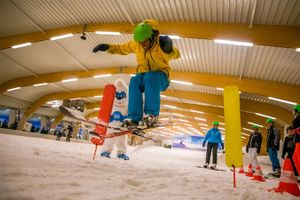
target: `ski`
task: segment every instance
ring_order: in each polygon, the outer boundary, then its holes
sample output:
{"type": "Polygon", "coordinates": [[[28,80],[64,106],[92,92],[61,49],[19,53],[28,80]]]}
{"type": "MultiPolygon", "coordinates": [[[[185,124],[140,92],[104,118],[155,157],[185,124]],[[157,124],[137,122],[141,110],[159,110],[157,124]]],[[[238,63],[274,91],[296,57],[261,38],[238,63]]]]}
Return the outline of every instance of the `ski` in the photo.
{"type": "Polygon", "coordinates": [[[83,122],[95,125],[99,125],[99,126],[113,129],[118,130],[122,130],[119,128],[117,128],[109,126],[107,123],[103,122],[96,122],[88,120],[84,117],[83,113],[75,109],[64,107],[66,106],[60,106],[59,108],[62,113],[66,115],[66,116],[77,120],[83,122]]]}
{"type": "Polygon", "coordinates": [[[215,171],[220,171],[224,172],[228,171],[225,169],[221,169],[217,168],[213,169],[209,167],[206,168],[202,166],[196,166],[197,168],[201,168],[215,171]]]}
{"type": "Polygon", "coordinates": [[[83,114],[83,113],[75,109],[64,107],[66,106],[60,106],[59,108],[62,113],[69,117],[83,122],[108,128],[108,129],[112,129],[120,132],[133,131],[139,131],[156,128],[159,127],[163,127],[172,125],[172,123],[163,124],[159,123],[157,126],[151,127],[145,127],[141,128],[137,127],[131,128],[122,128],[109,126],[108,123],[102,122],[103,121],[97,122],[91,121],[86,119],[83,114]]]}
{"type": "Polygon", "coordinates": [[[272,175],[270,173],[263,176],[265,179],[270,179],[279,180],[280,177],[276,177],[272,175]]]}
{"type": "Polygon", "coordinates": [[[104,139],[111,138],[113,138],[121,136],[126,134],[130,134],[140,137],[150,140],[152,140],[154,142],[160,142],[150,137],[145,136],[144,134],[147,134],[141,130],[128,130],[126,131],[117,132],[113,133],[109,133],[105,135],[100,135],[95,132],[89,132],[90,135],[104,139]]]}
{"type": "Polygon", "coordinates": [[[145,136],[145,130],[151,129],[159,127],[163,127],[167,125],[171,125],[172,124],[168,124],[164,125],[160,124],[158,126],[152,127],[142,127],[144,128],[135,127],[129,128],[131,127],[125,128],[113,127],[104,122],[99,122],[99,123],[87,120],[84,116],[83,113],[77,110],[71,108],[63,107],[65,106],[60,106],[59,108],[62,113],[69,117],[83,122],[92,124],[107,128],[113,130],[117,131],[113,133],[109,133],[105,135],[98,134],[95,132],[90,132],[91,135],[96,136],[103,139],[110,138],[112,138],[127,134],[131,134],[151,140],[155,142],[159,142],[152,138],[145,136]]]}

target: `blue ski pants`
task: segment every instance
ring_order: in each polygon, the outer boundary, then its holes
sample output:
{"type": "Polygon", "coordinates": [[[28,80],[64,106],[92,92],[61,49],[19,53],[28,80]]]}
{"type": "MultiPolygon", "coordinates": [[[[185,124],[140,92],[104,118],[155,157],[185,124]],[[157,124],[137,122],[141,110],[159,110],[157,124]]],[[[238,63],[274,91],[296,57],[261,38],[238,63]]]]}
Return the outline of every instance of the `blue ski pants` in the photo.
{"type": "Polygon", "coordinates": [[[130,81],[129,88],[128,116],[131,119],[137,122],[142,121],[143,113],[158,116],[160,109],[160,92],[166,90],[169,85],[169,80],[164,72],[156,71],[151,71],[149,72],[136,74],[136,76],[132,77],[130,81]],[[143,92],[144,94],[145,98],[144,107],[143,105],[143,92]]]}

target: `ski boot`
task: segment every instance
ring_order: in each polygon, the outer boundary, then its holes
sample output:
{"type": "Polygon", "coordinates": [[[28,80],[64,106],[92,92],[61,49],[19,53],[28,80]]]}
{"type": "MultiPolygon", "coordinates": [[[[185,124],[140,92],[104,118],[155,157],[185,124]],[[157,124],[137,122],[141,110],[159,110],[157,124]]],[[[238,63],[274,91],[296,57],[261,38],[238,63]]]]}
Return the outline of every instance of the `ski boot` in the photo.
{"type": "Polygon", "coordinates": [[[210,169],[215,170],[216,168],[216,164],[212,164],[210,167],[210,169]]]}
{"type": "Polygon", "coordinates": [[[125,160],[129,160],[129,157],[125,154],[120,154],[116,156],[118,157],[117,158],[125,160]]]}
{"type": "Polygon", "coordinates": [[[272,176],[276,178],[280,178],[281,174],[280,168],[279,170],[275,170],[272,174],[272,176]]]}
{"type": "Polygon", "coordinates": [[[106,151],[104,152],[103,152],[99,155],[102,157],[110,158],[110,152],[106,151]]]}
{"type": "Polygon", "coordinates": [[[129,118],[125,118],[123,121],[122,125],[120,126],[124,129],[128,129],[128,130],[137,128],[138,125],[137,122],[136,122],[133,120],[129,118]]]}
{"type": "Polygon", "coordinates": [[[205,163],[203,166],[204,168],[208,168],[209,163],[205,163]]]}
{"type": "Polygon", "coordinates": [[[158,116],[157,116],[150,114],[146,114],[143,118],[143,122],[144,122],[146,126],[150,128],[151,127],[157,127],[158,123],[158,116]]]}

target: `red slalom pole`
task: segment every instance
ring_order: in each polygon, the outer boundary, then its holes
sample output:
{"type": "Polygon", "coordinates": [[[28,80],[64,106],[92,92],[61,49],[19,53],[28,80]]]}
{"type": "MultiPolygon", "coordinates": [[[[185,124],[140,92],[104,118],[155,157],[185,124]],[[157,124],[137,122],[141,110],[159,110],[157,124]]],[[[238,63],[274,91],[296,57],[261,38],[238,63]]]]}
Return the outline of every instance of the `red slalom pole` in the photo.
{"type": "Polygon", "coordinates": [[[232,165],[233,169],[233,178],[234,188],[236,188],[236,172],[235,167],[236,166],[232,165]]]}
{"type": "Polygon", "coordinates": [[[93,157],[93,161],[95,158],[96,154],[98,145],[96,145],[93,157]]]}

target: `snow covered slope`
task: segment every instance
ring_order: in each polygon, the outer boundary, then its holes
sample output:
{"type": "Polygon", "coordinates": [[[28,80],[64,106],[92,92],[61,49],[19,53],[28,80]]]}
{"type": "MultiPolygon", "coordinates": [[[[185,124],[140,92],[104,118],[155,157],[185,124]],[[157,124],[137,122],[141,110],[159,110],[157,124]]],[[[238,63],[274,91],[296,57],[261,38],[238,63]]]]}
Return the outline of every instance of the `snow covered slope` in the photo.
{"type": "MultiPolygon", "coordinates": [[[[270,180],[264,183],[257,183],[242,175],[237,176],[237,189],[232,189],[232,174],[229,169],[225,172],[220,172],[197,168],[196,165],[203,165],[205,156],[203,152],[175,149],[169,149],[148,146],[129,148],[130,161],[124,161],[116,159],[99,158],[99,152],[95,161],[92,160],[93,145],[82,143],[69,143],[46,139],[0,134],[0,199],[24,199],[29,200],[34,199],[69,200],[82,199],[86,200],[93,199],[112,199],[140,199],[144,200],[165,199],[180,200],[195,199],[215,200],[220,199],[225,200],[240,199],[244,200],[265,199],[297,199],[289,194],[279,194],[266,191],[278,185],[278,181],[270,180]]],[[[227,169],[224,164],[224,154],[219,159],[218,167],[227,169]]]]}

